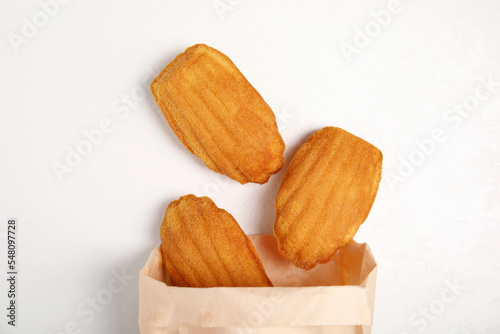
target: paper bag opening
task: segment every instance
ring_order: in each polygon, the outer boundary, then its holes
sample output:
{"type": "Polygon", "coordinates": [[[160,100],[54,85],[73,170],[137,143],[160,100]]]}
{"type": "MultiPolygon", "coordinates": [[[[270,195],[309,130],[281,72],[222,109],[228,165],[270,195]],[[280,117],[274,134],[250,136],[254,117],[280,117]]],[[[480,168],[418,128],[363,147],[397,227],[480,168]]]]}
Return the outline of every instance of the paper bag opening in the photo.
{"type": "Polygon", "coordinates": [[[160,248],[155,248],[140,274],[140,294],[139,325],[141,334],[183,334],[187,333],[214,334],[232,334],[255,333],[261,334],[280,333],[343,333],[371,333],[374,304],[377,266],[370,248],[365,244],[352,242],[338,251],[329,263],[319,265],[310,271],[299,269],[279,255],[274,235],[254,235],[249,237],[263,262],[266,272],[273,283],[275,287],[243,288],[197,288],[173,287],[162,263],[160,248]]]}

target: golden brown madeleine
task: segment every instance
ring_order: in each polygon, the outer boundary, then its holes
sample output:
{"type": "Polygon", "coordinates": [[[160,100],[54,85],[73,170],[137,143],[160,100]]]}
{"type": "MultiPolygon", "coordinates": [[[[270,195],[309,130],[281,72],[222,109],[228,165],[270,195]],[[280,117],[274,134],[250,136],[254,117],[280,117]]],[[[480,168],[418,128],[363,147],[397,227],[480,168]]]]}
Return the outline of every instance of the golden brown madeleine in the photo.
{"type": "Polygon", "coordinates": [[[276,215],[274,230],[280,253],[299,267],[308,270],[313,268],[319,263],[327,263],[338,249],[351,241],[360,226],[368,216],[376,196],[381,177],[382,165],[382,153],[373,145],[339,128],[325,127],[312,135],[298,150],[286,172],[277,196],[275,205],[276,215]]]}
{"type": "Polygon", "coordinates": [[[167,209],[161,228],[161,250],[163,262],[174,285],[182,287],[267,287],[272,285],[264,270],[262,263],[251,242],[231,215],[223,209],[219,209],[209,197],[197,197],[190,194],[170,203],[167,209]]]}
{"type": "Polygon", "coordinates": [[[283,167],[284,160],[283,156],[285,145],[278,131],[275,114],[259,94],[227,56],[211,47],[201,44],[197,44],[187,49],[166,66],[151,84],[151,90],[156,101],[173,131],[187,149],[198,157],[211,169],[227,176],[243,184],[250,182],[262,184],[267,182],[270,176],[276,173],[283,167]]]}

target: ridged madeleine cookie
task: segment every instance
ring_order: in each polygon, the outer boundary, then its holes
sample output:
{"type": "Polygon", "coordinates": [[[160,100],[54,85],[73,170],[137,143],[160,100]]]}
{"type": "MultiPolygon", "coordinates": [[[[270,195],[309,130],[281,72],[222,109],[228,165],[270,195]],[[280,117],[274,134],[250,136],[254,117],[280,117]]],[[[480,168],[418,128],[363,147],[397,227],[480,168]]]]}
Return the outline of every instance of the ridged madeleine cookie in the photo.
{"type": "Polygon", "coordinates": [[[276,216],[274,231],[280,253],[299,267],[309,271],[319,263],[327,263],[339,248],[350,242],[360,226],[366,219],[374,202],[381,178],[382,164],[382,153],[373,145],[339,128],[325,127],[312,135],[298,150],[286,172],[275,202],[276,216]]]}
{"type": "Polygon", "coordinates": [[[268,287],[272,285],[264,270],[262,263],[251,242],[242,230],[234,218],[226,211],[217,207],[209,197],[197,197],[193,195],[186,195],[169,204],[161,227],[161,251],[164,264],[173,284],[180,287],[268,287]]]}
{"type": "Polygon", "coordinates": [[[261,96],[226,55],[206,45],[198,44],[187,49],[166,66],[151,84],[151,90],[157,103],[173,131],[187,149],[198,157],[211,169],[227,176],[243,184],[250,182],[262,184],[267,182],[270,176],[276,173],[283,167],[284,160],[283,156],[285,145],[278,129],[274,113],[261,96]]]}

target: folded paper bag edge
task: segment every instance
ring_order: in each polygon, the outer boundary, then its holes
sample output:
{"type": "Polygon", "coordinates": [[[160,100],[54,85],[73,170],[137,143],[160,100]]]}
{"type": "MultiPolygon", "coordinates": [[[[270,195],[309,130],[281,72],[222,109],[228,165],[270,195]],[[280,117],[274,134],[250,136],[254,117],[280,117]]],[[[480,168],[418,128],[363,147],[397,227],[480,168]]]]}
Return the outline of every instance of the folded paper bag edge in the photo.
{"type": "MultiPolygon", "coordinates": [[[[355,246],[363,247],[363,262],[372,267],[361,285],[281,288],[186,288],[172,287],[153,277],[162,277],[161,253],[158,247],[154,249],[144,268],[140,271],[140,298],[139,323],[142,334],[151,334],[161,327],[176,330],[183,326],[206,328],[229,327],[244,327],[253,328],[262,327],[344,326],[353,325],[371,326],[372,322],[375,284],[377,266],[370,248],[365,244],[356,244],[355,246]]],[[[258,235],[251,238],[265,237],[265,235],[258,235]]]]}
{"type": "Polygon", "coordinates": [[[319,334],[371,334],[371,326],[361,326],[320,326],[311,328],[311,326],[293,327],[264,327],[256,328],[232,327],[202,328],[198,327],[182,326],[179,331],[173,332],[166,328],[161,329],[157,334],[235,334],[308,334],[312,333],[319,334]]]}

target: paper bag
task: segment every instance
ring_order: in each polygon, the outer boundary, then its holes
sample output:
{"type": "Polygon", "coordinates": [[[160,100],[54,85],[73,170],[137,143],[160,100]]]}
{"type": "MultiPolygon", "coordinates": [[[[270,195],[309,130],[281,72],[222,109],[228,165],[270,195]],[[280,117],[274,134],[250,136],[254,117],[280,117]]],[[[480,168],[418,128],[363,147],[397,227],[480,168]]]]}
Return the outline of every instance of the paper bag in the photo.
{"type": "Polygon", "coordinates": [[[356,333],[370,333],[373,317],[377,265],[370,249],[367,245],[354,242],[340,249],[329,263],[319,265],[311,271],[305,271],[296,267],[279,255],[274,235],[255,235],[249,237],[260,256],[269,277],[275,287],[241,288],[190,288],[170,286],[170,280],[162,264],[160,247],[154,249],[144,268],[140,271],[140,294],[139,327],[142,334],[244,334],[248,333],[267,334],[283,333],[292,334],[315,333],[341,334],[356,333]]]}

